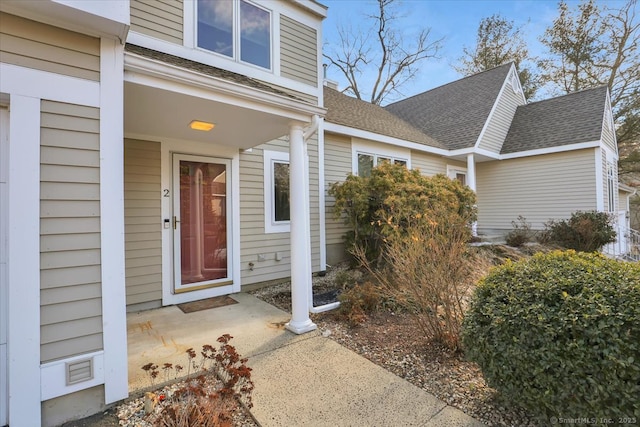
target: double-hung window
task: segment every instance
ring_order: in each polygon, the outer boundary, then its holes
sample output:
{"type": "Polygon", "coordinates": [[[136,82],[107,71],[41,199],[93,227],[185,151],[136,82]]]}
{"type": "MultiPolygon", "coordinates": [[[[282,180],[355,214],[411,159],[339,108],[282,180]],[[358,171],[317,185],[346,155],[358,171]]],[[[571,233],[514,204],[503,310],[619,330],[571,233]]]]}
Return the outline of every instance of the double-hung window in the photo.
{"type": "Polygon", "coordinates": [[[287,152],[272,151],[264,150],[264,179],[265,233],[290,232],[290,187],[289,156],[287,152]]]}
{"type": "Polygon", "coordinates": [[[272,23],[271,12],[246,0],[197,0],[197,46],[241,62],[247,63],[270,70],[272,67],[271,62],[271,51],[272,23]]]}

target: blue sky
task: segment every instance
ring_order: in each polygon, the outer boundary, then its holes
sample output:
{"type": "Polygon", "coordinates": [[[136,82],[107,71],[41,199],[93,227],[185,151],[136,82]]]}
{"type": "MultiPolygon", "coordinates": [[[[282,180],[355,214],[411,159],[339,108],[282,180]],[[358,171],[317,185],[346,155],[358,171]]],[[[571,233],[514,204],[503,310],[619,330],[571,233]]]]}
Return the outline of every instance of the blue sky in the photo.
{"type": "MultiPolygon", "coordinates": [[[[397,10],[405,15],[400,21],[405,38],[409,38],[423,27],[431,27],[433,38],[444,38],[442,49],[437,60],[431,59],[423,62],[422,69],[416,79],[403,88],[404,96],[410,96],[455,80],[461,77],[452,67],[462,55],[464,46],[474,49],[478,25],[481,19],[498,13],[522,28],[523,35],[528,44],[530,54],[537,55],[543,53],[543,47],[538,40],[557,15],[557,0],[550,0],[401,0],[397,10]]],[[[371,23],[364,18],[367,13],[371,14],[376,12],[376,2],[368,0],[319,0],[330,9],[323,25],[324,43],[335,44],[339,41],[337,30],[340,25],[350,25],[357,29],[371,23]]],[[[335,67],[328,67],[327,77],[338,82],[341,89],[346,86],[346,81],[335,67]]],[[[614,7],[624,4],[621,0],[606,1],[614,7]]],[[[577,0],[568,0],[568,4],[576,4],[577,0]]],[[[599,1],[601,5],[606,2],[599,1]]]]}

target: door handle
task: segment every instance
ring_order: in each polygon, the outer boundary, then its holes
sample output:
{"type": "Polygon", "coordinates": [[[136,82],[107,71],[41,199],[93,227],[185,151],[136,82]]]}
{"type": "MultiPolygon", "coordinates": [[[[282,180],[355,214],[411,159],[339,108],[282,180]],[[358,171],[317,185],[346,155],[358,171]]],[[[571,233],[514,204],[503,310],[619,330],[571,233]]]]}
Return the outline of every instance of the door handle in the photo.
{"type": "Polygon", "coordinates": [[[173,216],[173,227],[175,231],[177,229],[177,225],[180,221],[178,220],[176,216],[173,216]]]}

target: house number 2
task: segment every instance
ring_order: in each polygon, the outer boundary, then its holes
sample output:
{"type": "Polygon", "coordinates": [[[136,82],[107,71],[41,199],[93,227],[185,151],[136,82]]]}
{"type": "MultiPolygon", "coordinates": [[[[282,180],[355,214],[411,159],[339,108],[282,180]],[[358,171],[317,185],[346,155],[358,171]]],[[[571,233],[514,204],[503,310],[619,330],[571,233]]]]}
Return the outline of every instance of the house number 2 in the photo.
{"type": "Polygon", "coordinates": [[[163,192],[163,197],[169,197],[169,189],[164,189],[163,192]]]}

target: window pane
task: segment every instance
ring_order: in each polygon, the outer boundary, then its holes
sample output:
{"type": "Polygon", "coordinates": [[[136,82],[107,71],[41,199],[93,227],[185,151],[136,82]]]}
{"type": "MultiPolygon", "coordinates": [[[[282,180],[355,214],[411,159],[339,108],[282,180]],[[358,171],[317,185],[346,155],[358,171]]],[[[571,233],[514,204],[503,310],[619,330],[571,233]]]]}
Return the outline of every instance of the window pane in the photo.
{"type": "Polygon", "coordinates": [[[197,9],[198,7],[198,46],[202,48],[228,56],[233,58],[233,4],[231,0],[198,0],[197,9]]]}
{"type": "Polygon", "coordinates": [[[455,179],[459,181],[463,186],[466,185],[466,174],[457,172],[456,174],[456,178],[455,179]]]}
{"type": "Polygon", "coordinates": [[[274,186],[274,219],[276,222],[281,221],[290,221],[289,182],[289,164],[285,163],[273,162],[274,186]]]}
{"type": "Polygon", "coordinates": [[[376,166],[385,163],[390,163],[391,161],[391,159],[390,158],[378,156],[376,166]]]}
{"type": "Polygon", "coordinates": [[[271,68],[270,63],[270,13],[244,1],[240,1],[240,8],[241,29],[240,40],[241,60],[256,65],[269,69],[271,68]]]}
{"type": "Polygon", "coordinates": [[[374,160],[373,156],[365,154],[358,154],[358,175],[364,177],[370,176],[373,168],[373,164],[374,160]]]}
{"type": "Polygon", "coordinates": [[[398,164],[406,167],[407,165],[407,161],[403,160],[400,160],[396,159],[395,161],[394,159],[394,164],[398,164]]]}

